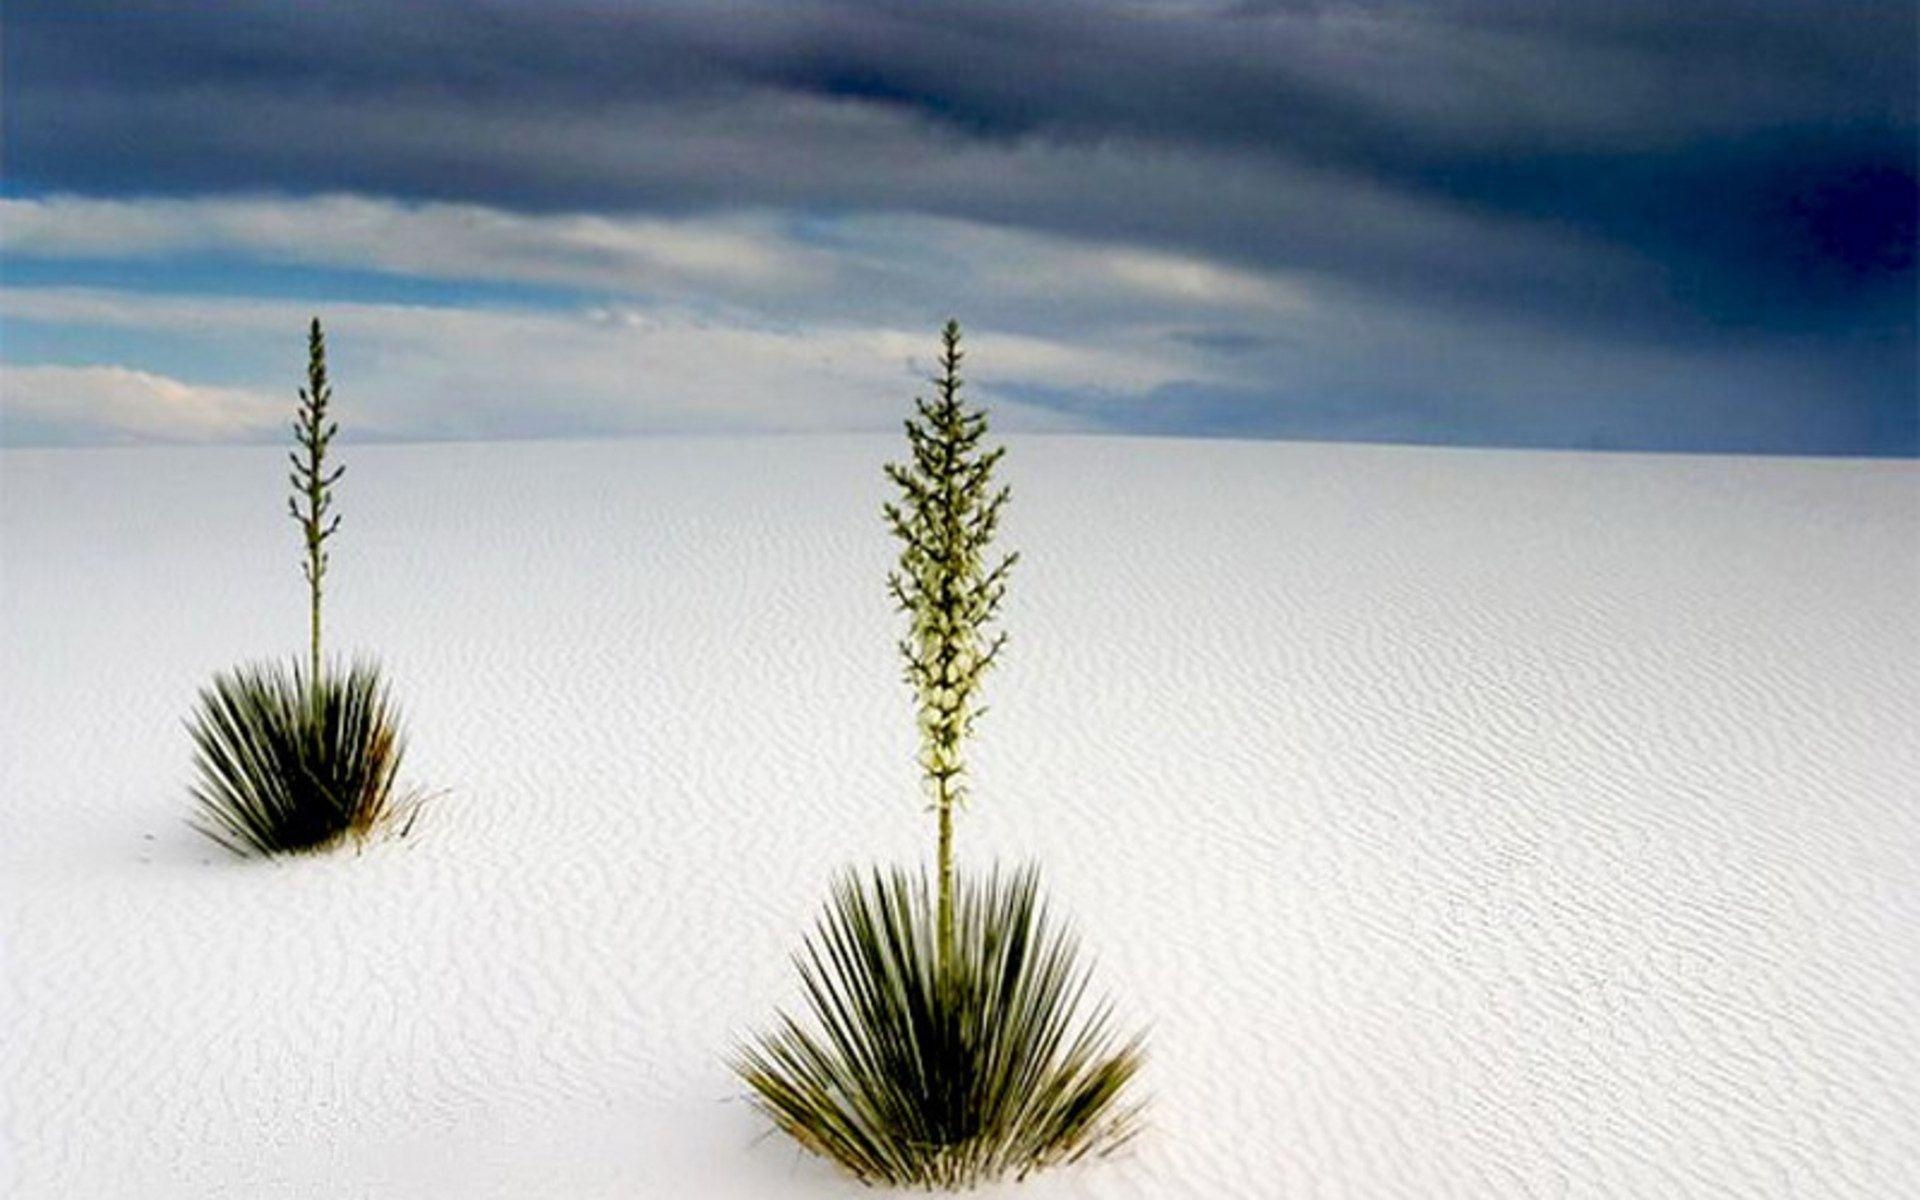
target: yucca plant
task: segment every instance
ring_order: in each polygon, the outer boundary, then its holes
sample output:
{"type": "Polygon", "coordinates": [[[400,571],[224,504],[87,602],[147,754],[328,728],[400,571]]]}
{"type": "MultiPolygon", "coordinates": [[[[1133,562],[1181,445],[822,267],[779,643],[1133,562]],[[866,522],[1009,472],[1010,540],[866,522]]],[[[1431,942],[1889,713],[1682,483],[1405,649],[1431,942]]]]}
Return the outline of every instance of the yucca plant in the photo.
{"type": "Polygon", "coordinates": [[[863,1182],[955,1189],[1112,1150],[1134,1134],[1140,1109],[1123,1094],[1143,1063],[1143,1040],[1118,1034],[1106,1001],[1087,1008],[1088,972],[1078,962],[1077,941],[1044,913],[1034,868],[968,881],[954,867],[952,815],[962,798],[963,744],[974,728],[977,685],[1006,642],[992,627],[1016,555],[990,561],[989,551],[1008,492],[992,483],[1003,449],[985,449],[986,415],[962,401],[960,329],[951,321],[945,326],[935,401],[920,400],[906,427],[913,459],[886,469],[902,498],[883,512],[903,551],[887,588],[911,624],[900,646],[922,736],[919,763],[938,823],[934,880],[900,871],[843,876],[803,953],[796,957],[811,1024],[782,1013],[776,1030],[737,1051],[734,1064],[761,1109],[803,1147],[832,1159],[863,1182]]]}
{"type": "Polygon", "coordinates": [[[411,798],[396,792],[396,778],[405,750],[404,734],[376,665],[360,660],[342,675],[335,671],[316,685],[301,664],[244,666],[218,676],[200,693],[201,709],[192,728],[199,779],[191,791],[198,807],[195,828],[236,853],[278,854],[322,849],[349,837],[361,841],[382,828],[403,831],[413,812],[411,798]]]}
{"type": "Polygon", "coordinates": [[[395,779],[405,747],[400,717],[373,661],[356,661],[344,675],[326,669],[321,640],[322,585],[329,562],[326,544],[340,526],[332,512],[333,490],[343,469],[327,465],[327,452],[338,428],[328,415],[332,392],[327,376],[324,333],[317,317],[310,325],[308,377],[293,428],[299,451],[291,454],[289,513],[300,524],[304,551],[301,571],[308,586],[309,644],[305,663],[252,665],[219,674],[201,691],[198,711],[188,724],[196,749],[195,828],[236,853],[277,854],[321,849],[350,837],[361,841],[380,828],[409,828],[416,800],[396,792],[395,779]]]}

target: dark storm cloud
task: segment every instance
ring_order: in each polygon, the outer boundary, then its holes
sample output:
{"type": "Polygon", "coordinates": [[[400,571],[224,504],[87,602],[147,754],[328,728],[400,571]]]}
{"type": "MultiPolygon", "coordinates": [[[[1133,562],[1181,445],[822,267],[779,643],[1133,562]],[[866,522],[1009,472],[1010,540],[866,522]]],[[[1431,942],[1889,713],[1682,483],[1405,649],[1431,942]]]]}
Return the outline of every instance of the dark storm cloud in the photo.
{"type": "Polygon", "coordinates": [[[685,211],[752,204],[804,211],[918,211],[1202,253],[1228,261],[1295,270],[1450,313],[1546,323],[1634,346],[1733,345],[1785,338],[1826,363],[1842,394],[1896,422],[1914,402],[1915,9],[1909,0],[1823,4],[1717,0],[1435,0],[1429,3],[1118,4],[918,0],[717,4],[111,4],[11,0],[5,14],[6,170],[11,190],[194,194],[212,190],[353,191],[541,209],[685,211]]]}

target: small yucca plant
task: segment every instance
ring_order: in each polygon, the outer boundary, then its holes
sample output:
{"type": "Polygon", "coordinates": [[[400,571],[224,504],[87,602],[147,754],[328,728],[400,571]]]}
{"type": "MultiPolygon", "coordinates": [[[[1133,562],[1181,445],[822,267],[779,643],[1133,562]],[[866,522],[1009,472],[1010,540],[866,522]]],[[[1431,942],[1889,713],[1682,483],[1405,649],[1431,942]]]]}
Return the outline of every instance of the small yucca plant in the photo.
{"type": "Polygon", "coordinates": [[[376,665],[364,661],[314,682],[300,663],[254,665],[219,674],[200,694],[200,710],[189,726],[196,746],[197,784],[191,789],[198,809],[194,827],[236,853],[278,854],[323,849],[349,837],[359,841],[386,827],[404,832],[414,810],[411,797],[397,794],[395,782],[406,746],[400,723],[376,665]]]}
{"type": "Polygon", "coordinates": [[[405,748],[400,721],[375,663],[357,661],[344,677],[327,669],[322,656],[322,593],[329,560],[326,544],[339,528],[339,517],[330,511],[342,469],[326,461],[338,425],[327,415],[331,398],[322,328],[317,317],[310,325],[308,377],[293,426],[298,452],[291,453],[289,513],[300,524],[304,553],[301,572],[308,586],[309,643],[306,663],[253,665],[218,675],[200,693],[200,709],[188,723],[196,747],[195,828],[236,853],[276,854],[321,849],[351,836],[359,840],[386,826],[410,827],[416,798],[396,796],[394,780],[405,748]]]}
{"type": "Polygon", "coordinates": [[[912,461],[886,468],[902,497],[883,512],[903,551],[887,588],[912,623],[900,646],[922,736],[920,766],[938,823],[934,883],[898,872],[843,878],[798,965],[816,1032],[784,1013],[775,1032],[739,1050],[734,1064],[762,1109],[803,1147],[830,1158],[863,1181],[938,1188],[964,1187],[1109,1150],[1132,1136],[1139,1107],[1121,1096],[1142,1063],[1142,1039],[1117,1037],[1107,1003],[1083,1012],[1088,980],[1072,936],[1050,924],[1038,902],[1038,876],[1033,869],[971,881],[955,872],[952,811],[964,799],[962,747],[980,713],[976,690],[1006,640],[992,628],[1015,555],[992,560],[988,554],[1008,492],[992,483],[1003,450],[983,447],[987,416],[961,401],[959,326],[947,322],[935,401],[916,401],[916,417],[906,422],[912,461]]]}
{"type": "Polygon", "coordinates": [[[1120,1099],[1141,1064],[1141,1038],[1120,1039],[1106,1002],[1083,1014],[1088,979],[1072,935],[1050,922],[1038,899],[1038,874],[1030,867],[1013,874],[959,879],[952,912],[951,949],[943,952],[936,889],[902,871],[842,877],[806,951],[796,957],[815,1031],[783,1013],[777,1030],[741,1052],[735,1065],[772,1121],[804,1146],[837,1162],[864,1182],[955,1189],[1108,1151],[1133,1135],[1139,1108],[1120,1099]]]}

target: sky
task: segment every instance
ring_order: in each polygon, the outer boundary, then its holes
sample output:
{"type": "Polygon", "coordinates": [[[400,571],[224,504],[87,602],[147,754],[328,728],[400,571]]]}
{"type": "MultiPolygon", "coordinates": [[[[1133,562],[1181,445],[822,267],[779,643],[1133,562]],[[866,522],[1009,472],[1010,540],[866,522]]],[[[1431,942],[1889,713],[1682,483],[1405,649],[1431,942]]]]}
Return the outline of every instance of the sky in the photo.
{"type": "Polygon", "coordinates": [[[951,315],[967,329],[969,387],[1002,429],[1738,453],[1920,455],[1920,348],[1916,342],[1917,32],[1913,0],[947,0],[120,2],[6,0],[0,37],[0,445],[278,440],[305,372],[305,321],[324,320],[344,437],[399,440],[895,429],[934,366],[939,323],[951,315]]]}

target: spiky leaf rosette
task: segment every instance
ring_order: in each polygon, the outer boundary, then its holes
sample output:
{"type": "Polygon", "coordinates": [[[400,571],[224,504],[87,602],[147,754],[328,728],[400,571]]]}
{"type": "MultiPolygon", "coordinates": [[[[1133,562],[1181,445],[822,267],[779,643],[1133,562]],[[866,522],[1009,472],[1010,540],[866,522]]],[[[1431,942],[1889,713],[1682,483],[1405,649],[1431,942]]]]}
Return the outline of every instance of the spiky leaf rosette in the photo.
{"type": "Polygon", "coordinates": [[[813,1025],[781,1013],[777,1029],[740,1049],[734,1065],[769,1118],[803,1146],[834,1161],[864,1182],[939,1188],[966,1187],[1111,1150],[1133,1134],[1139,1108],[1122,1097],[1142,1063],[1142,1038],[1119,1036],[1108,1002],[1087,1006],[1088,978],[1072,934],[1050,922],[1039,898],[1036,870],[961,879],[956,898],[954,953],[941,956],[933,892],[924,878],[899,871],[844,875],[804,952],[796,957],[813,1025]]]}
{"type": "Polygon", "coordinates": [[[395,780],[405,749],[400,718],[375,663],[358,660],[348,672],[326,671],[315,681],[302,665],[256,664],[219,674],[201,691],[199,709],[188,724],[196,746],[198,781],[191,791],[199,809],[194,827],[236,853],[278,854],[321,849],[349,836],[361,839],[409,812],[411,800],[396,793],[395,780]]]}

